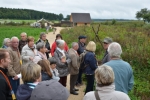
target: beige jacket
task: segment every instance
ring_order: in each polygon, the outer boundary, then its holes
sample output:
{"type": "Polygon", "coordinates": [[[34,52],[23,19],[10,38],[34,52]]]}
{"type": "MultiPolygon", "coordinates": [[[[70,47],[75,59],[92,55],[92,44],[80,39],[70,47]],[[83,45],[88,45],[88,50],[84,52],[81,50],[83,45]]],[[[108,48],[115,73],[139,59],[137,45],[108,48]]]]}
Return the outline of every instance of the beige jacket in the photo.
{"type": "Polygon", "coordinates": [[[14,50],[10,47],[8,47],[7,50],[9,51],[11,62],[8,67],[8,76],[12,76],[13,77],[17,75],[18,74],[20,74],[21,68],[21,63],[20,62],[21,58],[19,53],[18,55],[19,51],[18,52],[15,50],[14,50]]]}
{"type": "MultiPolygon", "coordinates": [[[[130,99],[128,95],[124,93],[119,91],[115,91],[115,85],[113,84],[109,86],[100,87],[96,87],[96,90],[98,90],[98,94],[100,98],[100,100],[130,100],[130,99]]],[[[94,91],[93,91],[86,93],[86,94],[83,99],[84,100],[96,100],[96,98],[94,94],[94,91]]]]}
{"type": "Polygon", "coordinates": [[[76,51],[72,48],[68,50],[70,51],[68,52],[71,59],[71,63],[69,65],[70,73],[71,75],[75,75],[79,73],[80,62],[79,61],[79,56],[76,51]]]}

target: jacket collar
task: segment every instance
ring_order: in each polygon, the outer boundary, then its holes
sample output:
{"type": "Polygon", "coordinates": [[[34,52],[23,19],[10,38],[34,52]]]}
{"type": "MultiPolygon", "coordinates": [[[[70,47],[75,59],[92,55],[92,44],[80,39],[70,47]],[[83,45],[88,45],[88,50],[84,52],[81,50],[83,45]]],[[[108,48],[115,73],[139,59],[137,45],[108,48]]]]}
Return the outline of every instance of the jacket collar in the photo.
{"type": "Polygon", "coordinates": [[[6,74],[8,70],[1,67],[0,66],[0,70],[5,74],[6,74]]]}
{"type": "Polygon", "coordinates": [[[96,86],[96,90],[103,92],[108,92],[115,91],[115,86],[113,82],[111,85],[107,86],[100,87],[96,86]]]}

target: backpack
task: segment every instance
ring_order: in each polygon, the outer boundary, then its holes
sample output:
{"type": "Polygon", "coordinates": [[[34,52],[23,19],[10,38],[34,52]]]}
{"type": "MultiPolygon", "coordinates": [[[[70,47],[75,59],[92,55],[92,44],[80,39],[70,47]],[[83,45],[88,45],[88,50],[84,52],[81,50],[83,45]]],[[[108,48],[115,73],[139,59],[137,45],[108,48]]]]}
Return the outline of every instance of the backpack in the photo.
{"type": "Polygon", "coordinates": [[[85,52],[81,53],[79,57],[80,61],[80,69],[84,70],[87,66],[87,64],[85,64],[85,60],[84,62],[87,51],[83,51],[85,52]]]}

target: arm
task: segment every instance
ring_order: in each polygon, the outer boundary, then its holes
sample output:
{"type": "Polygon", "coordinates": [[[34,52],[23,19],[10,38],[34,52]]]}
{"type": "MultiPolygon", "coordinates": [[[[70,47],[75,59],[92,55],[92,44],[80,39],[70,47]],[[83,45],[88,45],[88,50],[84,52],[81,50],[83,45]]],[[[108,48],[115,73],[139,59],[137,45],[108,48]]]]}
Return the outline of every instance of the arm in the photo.
{"type": "Polygon", "coordinates": [[[71,61],[69,54],[66,52],[65,51],[66,58],[66,62],[68,65],[71,61]]]}
{"type": "Polygon", "coordinates": [[[6,85],[7,83],[2,79],[0,79],[0,96],[1,100],[6,100],[6,95],[5,97],[6,93],[5,95],[6,89],[6,85]]]}
{"type": "Polygon", "coordinates": [[[27,51],[25,50],[24,49],[23,47],[21,55],[22,56],[22,60],[28,61],[30,57],[31,56],[27,56],[27,51]]]}
{"type": "MultiPolygon", "coordinates": [[[[97,66],[96,60],[94,54],[90,54],[89,56],[91,56],[87,58],[89,58],[88,63],[89,61],[89,65],[92,70],[94,70],[98,67],[97,66]]],[[[85,56],[86,56],[86,55],[85,54],[85,56]]]]}
{"type": "Polygon", "coordinates": [[[66,66],[65,63],[61,62],[61,58],[59,57],[58,53],[54,52],[54,58],[55,58],[57,62],[57,66],[59,67],[63,67],[66,66]]]}
{"type": "Polygon", "coordinates": [[[130,76],[128,86],[128,90],[129,92],[132,88],[134,83],[134,78],[132,68],[130,66],[130,73],[131,71],[130,76]]]}
{"type": "Polygon", "coordinates": [[[54,53],[56,48],[56,44],[55,41],[52,45],[51,50],[51,55],[54,56],[54,53]]]}
{"type": "Polygon", "coordinates": [[[17,75],[13,69],[14,65],[13,67],[13,61],[14,57],[12,52],[10,51],[12,50],[9,50],[10,58],[11,61],[8,67],[8,74],[13,77],[17,75]]]}
{"type": "Polygon", "coordinates": [[[70,54],[70,55],[72,66],[73,67],[77,70],[79,69],[78,64],[77,58],[75,54],[70,54]]]}

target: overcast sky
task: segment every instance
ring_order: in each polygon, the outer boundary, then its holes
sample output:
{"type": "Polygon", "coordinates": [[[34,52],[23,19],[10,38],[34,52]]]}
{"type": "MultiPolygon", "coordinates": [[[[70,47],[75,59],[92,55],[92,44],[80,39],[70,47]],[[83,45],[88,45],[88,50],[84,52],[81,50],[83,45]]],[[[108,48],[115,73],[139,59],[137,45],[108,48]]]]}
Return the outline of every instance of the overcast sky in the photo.
{"type": "Polygon", "coordinates": [[[135,19],[135,13],[141,9],[143,8],[147,8],[150,9],[150,0],[0,0],[0,7],[15,8],[31,9],[41,11],[53,13],[58,14],[62,13],[64,16],[69,15],[73,12],[85,13],[89,13],[91,14],[91,18],[106,19],[135,19]]]}

